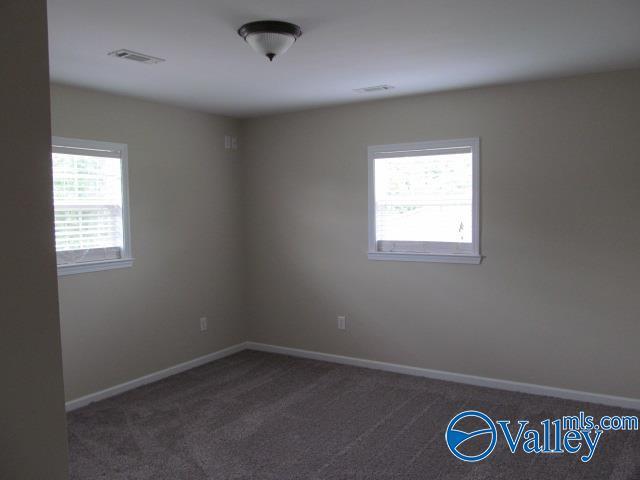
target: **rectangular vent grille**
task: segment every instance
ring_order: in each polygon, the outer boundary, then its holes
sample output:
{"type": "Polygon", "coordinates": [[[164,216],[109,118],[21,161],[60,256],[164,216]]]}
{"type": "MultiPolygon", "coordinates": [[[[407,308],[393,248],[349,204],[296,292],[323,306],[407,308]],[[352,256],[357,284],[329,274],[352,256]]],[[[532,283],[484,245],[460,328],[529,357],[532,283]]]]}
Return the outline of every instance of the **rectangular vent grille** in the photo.
{"type": "Polygon", "coordinates": [[[353,90],[358,93],[371,93],[390,90],[394,89],[394,87],[390,85],[381,85],[371,86],[357,89],[353,90]]]}
{"type": "Polygon", "coordinates": [[[108,53],[108,55],[118,58],[134,61],[139,63],[152,64],[160,63],[165,61],[165,59],[159,58],[125,49],[120,49],[108,53]]]}

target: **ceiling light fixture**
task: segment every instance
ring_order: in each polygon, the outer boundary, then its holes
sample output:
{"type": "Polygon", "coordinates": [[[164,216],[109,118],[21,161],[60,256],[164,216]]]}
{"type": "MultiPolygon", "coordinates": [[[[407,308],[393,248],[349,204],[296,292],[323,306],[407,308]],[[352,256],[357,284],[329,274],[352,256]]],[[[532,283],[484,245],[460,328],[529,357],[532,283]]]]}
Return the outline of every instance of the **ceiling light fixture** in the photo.
{"type": "Polygon", "coordinates": [[[280,21],[258,21],[245,24],[239,28],[238,33],[256,52],[267,57],[271,61],[278,55],[285,53],[302,34],[300,27],[291,23],[280,21]]]}

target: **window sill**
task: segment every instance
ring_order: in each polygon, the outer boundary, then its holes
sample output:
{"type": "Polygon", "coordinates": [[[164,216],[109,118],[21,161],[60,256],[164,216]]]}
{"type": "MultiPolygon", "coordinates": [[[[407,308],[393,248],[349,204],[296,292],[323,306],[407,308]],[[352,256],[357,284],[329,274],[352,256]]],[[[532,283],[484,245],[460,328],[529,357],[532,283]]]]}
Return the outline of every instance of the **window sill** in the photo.
{"type": "Polygon", "coordinates": [[[369,252],[367,257],[371,260],[395,261],[418,262],[448,263],[467,264],[480,264],[483,256],[471,254],[435,254],[413,253],[402,253],[380,252],[369,252]]]}
{"type": "Polygon", "coordinates": [[[127,258],[125,259],[121,259],[73,264],[58,266],[57,270],[58,272],[58,276],[63,276],[84,273],[123,268],[127,268],[133,266],[133,258],[127,258]]]}

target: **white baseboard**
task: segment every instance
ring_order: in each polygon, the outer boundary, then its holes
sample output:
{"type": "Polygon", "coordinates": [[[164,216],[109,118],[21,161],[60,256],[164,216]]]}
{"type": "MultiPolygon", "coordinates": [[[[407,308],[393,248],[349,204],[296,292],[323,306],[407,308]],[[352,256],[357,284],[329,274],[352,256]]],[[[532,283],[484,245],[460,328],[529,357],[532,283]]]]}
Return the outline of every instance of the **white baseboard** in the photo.
{"type": "Polygon", "coordinates": [[[559,388],[470,375],[429,369],[377,361],[286,347],[253,342],[246,342],[245,347],[252,350],[281,354],[342,364],[380,370],[478,386],[552,397],[625,408],[629,409],[640,410],[640,399],[613,396],[559,388]]]}
{"type": "Polygon", "coordinates": [[[338,355],[254,342],[244,342],[156,372],[108,388],[76,399],[66,402],[66,410],[71,411],[87,405],[188,370],[247,349],[280,354],[373,369],[479,386],[505,390],[599,404],[629,409],[640,410],[640,399],[621,397],[504,380],[449,372],[338,355]]]}
{"type": "Polygon", "coordinates": [[[246,349],[246,342],[244,342],[173,366],[105,389],[67,402],[65,403],[66,411],[71,411],[85,406],[91,403],[105,399],[165,378],[191,369],[236,353],[246,349]]]}

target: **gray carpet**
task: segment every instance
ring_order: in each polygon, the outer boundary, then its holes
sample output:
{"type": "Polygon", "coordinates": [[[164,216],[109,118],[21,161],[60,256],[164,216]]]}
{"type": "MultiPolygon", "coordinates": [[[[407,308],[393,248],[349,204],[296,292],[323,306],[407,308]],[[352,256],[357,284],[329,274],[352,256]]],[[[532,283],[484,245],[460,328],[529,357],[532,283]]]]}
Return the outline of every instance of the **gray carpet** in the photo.
{"type": "Polygon", "coordinates": [[[98,479],[208,480],[213,479],[492,479],[557,479],[640,480],[640,434],[636,432],[605,432],[591,462],[582,464],[576,455],[510,454],[502,437],[492,455],[480,463],[465,463],[450,455],[443,438],[449,420],[461,410],[478,409],[493,418],[538,420],[576,414],[581,409],[594,416],[622,414],[620,409],[507,392],[252,351],[246,351],[73,412],[68,415],[71,479],[93,480],[98,479]]]}

